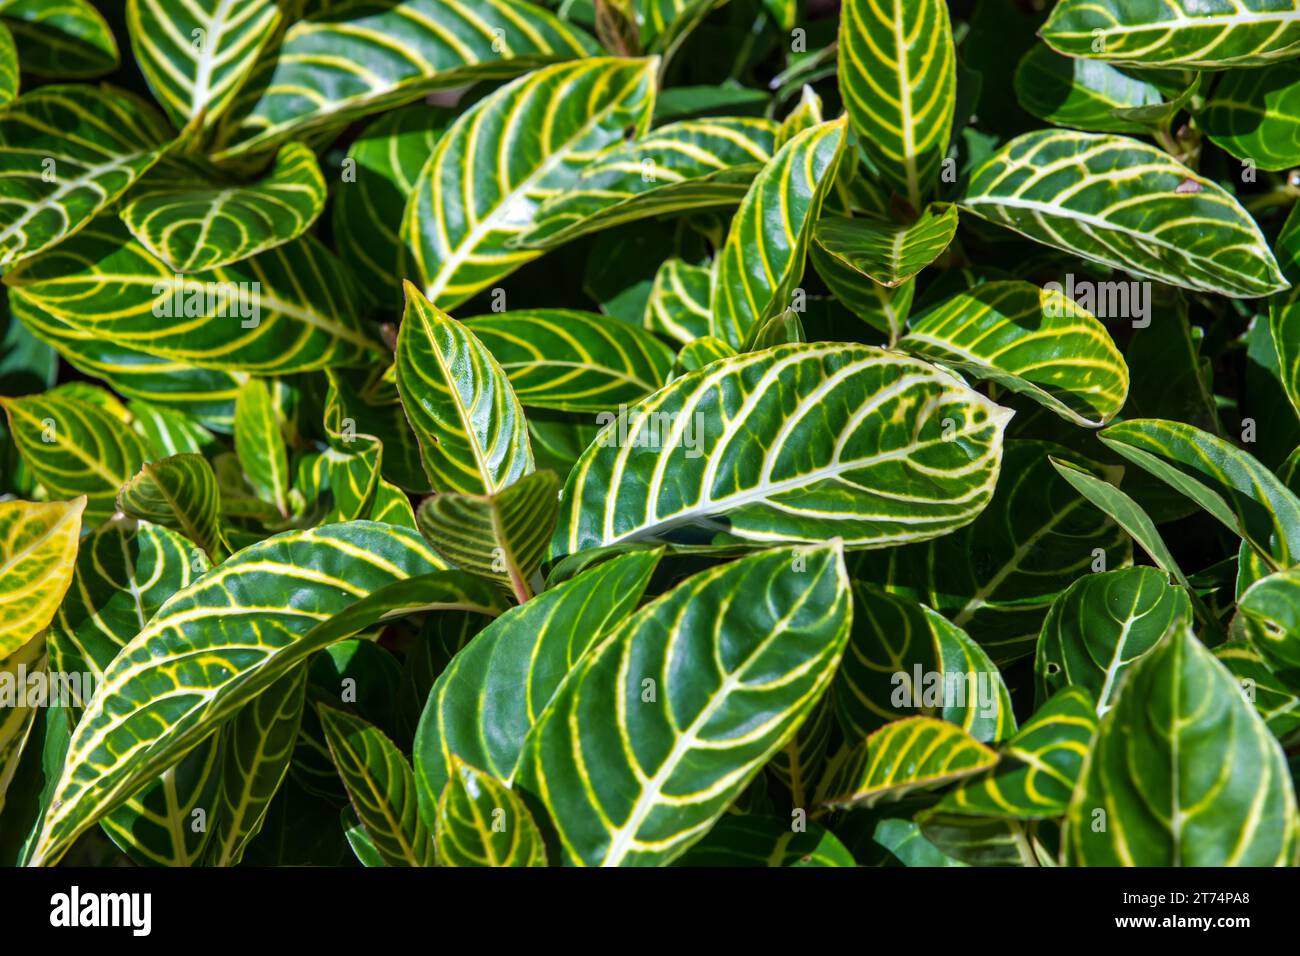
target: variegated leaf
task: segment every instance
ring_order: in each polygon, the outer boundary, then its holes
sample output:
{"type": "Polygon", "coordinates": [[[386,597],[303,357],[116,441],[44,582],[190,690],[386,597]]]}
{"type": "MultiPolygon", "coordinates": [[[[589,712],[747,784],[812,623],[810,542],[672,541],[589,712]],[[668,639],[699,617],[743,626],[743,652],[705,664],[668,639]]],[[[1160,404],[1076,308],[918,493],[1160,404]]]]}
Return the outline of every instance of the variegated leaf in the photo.
{"type": "Polygon", "coordinates": [[[78,834],[218,728],[237,711],[314,652],[376,624],[385,617],[415,609],[453,607],[495,614],[501,606],[489,586],[457,573],[437,570],[444,565],[414,532],[369,522],[353,522],[283,533],[245,549],[168,600],[109,666],[73,737],[66,767],[33,853],[33,862],[49,864],[60,858],[78,834]]]}
{"type": "Polygon", "coordinates": [[[4,279],[29,302],[82,333],[106,339],[114,345],[195,366],[231,372],[244,371],[267,375],[365,364],[380,346],[360,322],[355,284],[336,258],[311,235],[224,268],[180,276],[136,242],[116,215],[105,215],[53,251],[24,263],[4,279]]]}
{"type": "Polygon", "coordinates": [[[22,68],[32,74],[68,79],[93,77],[109,72],[119,65],[119,51],[111,29],[101,14],[89,0],[0,0],[0,18],[22,49],[22,68]]]}
{"type": "Polygon", "coordinates": [[[646,329],[668,336],[684,344],[709,334],[711,322],[711,273],[708,267],[696,266],[677,258],[671,258],[663,262],[656,274],[647,305],[643,324],[646,329]]]}
{"type": "Polygon", "coordinates": [[[281,22],[281,11],[273,0],[127,0],[126,18],[133,52],[148,85],[176,127],[183,130],[193,122],[205,129],[214,125],[228,107],[260,57],[264,56],[281,22]]]}
{"type": "Polygon", "coordinates": [[[241,391],[237,400],[234,427],[235,448],[247,482],[259,499],[271,505],[285,518],[289,515],[288,493],[290,480],[287,449],[283,434],[280,413],[264,380],[254,378],[249,380],[241,391]]]}
{"type": "Polygon", "coordinates": [[[208,849],[207,863],[216,866],[233,866],[239,863],[248,844],[260,831],[267,811],[288,770],[303,713],[307,671],[304,665],[286,675],[239,711],[221,731],[223,762],[215,811],[214,830],[208,849]]]}
{"type": "Polygon", "coordinates": [[[327,189],[313,152],[301,143],[290,143],[281,150],[264,177],[246,185],[214,183],[211,179],[196,179],[151,189],[148,177],[120,214],[134,237],[151,253],[176,272],[187,274],[220,268],[267,251],[301,236],[323,211],[327,189]]]}
{"type": "Polygon", "coordinates": [[[0,115],[0,266],[11,266],[59,243],[83,229],[100,212],[111,205],[162,157],[171,136],[163,119],[147,103],[124,91],[108,87],[97,88],[87,85],[45,86],[20,98],[0,115]]]}
{"type": "Polygon", "coordinates": [[[123,485],[117,496],[118,509],[127,515],[167,527],[179,532],[203,549],[213,563],[220,563],[230,552],[219,523],[220,495],[215,475],[205,459],[200,454],[184,453],[145,463],[139,472],[123,485]]]}
{"type": "Polygon", "coordinates": [[[579,461],[567,481],[552,553],[557,556],[627,540],[656,538],[696,544],[790,541],[816,542],[837,535],[853,548],[878,547],[942,535],[972,521],[990,499],[1001,459],[1002,434],[1009,413],[932,366],[872,347],[823,343],[782,346],[718,361],[679,378],[607,425],[579,461]]]}
{"type": "Polygon", "coordinates": [[[1060,0],[1040,32],[1045,41],[1063,54],[1141,67],[1178,67],[1212,69],[1239,66],[1259,66],[1300,53],[1300,12],[1292,0],[1216,0],[1210,4],[1193,0],[1163,0],[1159,4],[1136,5],[1126,0],[1060,0]]]}
{"type": "Polygon", "coordinates": [[[859,142],[887,184],[919,212],[938,177],[940,164],[947,152],[956,102],[956,59],[947,5],[943,0],[846,0],[842,10],[839,37],[839,86],[859,142]]]}
{"type": "Polygon", "coordinates": [[[1298,822],[1295,794],[1283,751],[1230,673],[1188,630],[1181,630],[1143,657],[1125,682],[1116,704],[1103,718],[1070,803],[1065,845],[1065,862],[1093,866],[1244,866],[1284,865],[1292,859],[1298,822]],[[1104,813],[1105,827],[1094,826],[1098,809],[1104,813]]]}
{"type": "Polygon", "coordinates": [[[349,149],[344,175],[333,199],[332,232],[342,257],[348,262],[372,298],[401,303],[401,278],[407,274],[406,251],[402,243],[401,223],[408,196],[415,191],[419,177],[438,140],[455,117],[454,111],[417,103],[383,115],[367,126],[349,149]]]}
{"type": "Polygon", "coordinates": [[[654,60],[592,58],[539,69],[492,93],[463,113],[439,140],[409,200],[403,225],[403,239],[412,252],[413,268],[428,299],[447,310],[541,254],[540,250],[515,249],[511,243],[529,227],[542,203],[573,188],[583,167],[630,128],[639,133],[647,129],[654,103],[654,60]]]}
{"type": "Polygon", "coordinates": [[[546,855],[543,839],[523,800],[500,781],[452,756],[451,761],[451,776],[438,802],[435,833],[438,861],[441,866],[512,867],[546,866],[546,855]]]}
{"type": "Polygon", "coordinates": [[[655,337],[634,326],[591,313],[559,309],[519,310],[464,320],[466,326],[502,366],[521,405],[562,411],[600,413],[635,403],[663,385],[673,363],[672,352],[655,337]]]}
{"type": "Polygon", "coordinates": [[[898,343],[900,348],[975,378],[988,379],[1015,392],[1025,394],[1067,420],[1083,426],[1100,427],[1121,411],[1129,392],[1128,366],[1103,325],[1090,313],[1058,291],[1045,290],[1026,282],[990,282],[951,297],[911,322],[909,331],[898,343]]]}
{"type": "Polygon", "coordinates": [[[414,761],[425,819],[432,821],[436,802],[451,778],[453,755],[483,768],[504,782],[512,779],[526,736],[566,676],[589,649],[636,608],[662,555],[658,552],[638,551],[610,559],[502,614],[455,655],[429,692],[415,740],[414,761]]]}
{"type": "Polygon", "coordinates": [[[806,251],[823,202],[833,183],[846,138],[846,122],[842,119],[807,129],[784,146],[755,177],[732,222],[727,238],[714,263],[711,284],[711,333],[735,347],[741,346],[752,327],[788,308],[793,293],[802,277],[806,251]]]}
{"type": "Polygon", "coordinates": [[[466,85],[474,80],[513,76],[551,61],[590,56],[598,49],[591,39],[535,5],[519,0],[415,0],[377,5],[359,0],[348,0],[297,21],[286,30],[274,57],[263,58],[236,100],[228,118],[229,137],[220,156],[228,158],[264,150],[288,138],[347,123],[366,114],[414,100],[431,91],[466,85]]]}
{"type": "Polygon", "coordinates": [[[86,495],[85,518],[91,526],[116,510],[116,491],[138,471],[149,454],[143,441],[125,422],[126,411],[109,393],[85,386],[64,385],[43,394],[18,398],[0,398],[8,419],[9,431],[22,457],[37,479],[52,495],[68,498],[86,495]],[[102,395],[103,402],[86,399],[102,395]]]}
{"type": "Polygon", "coordinates": [[[1140,658],[1171,633],[1191,623],[1191,605],[1186,591],[1171,584],[1164,573],[1151,567],[1135,567],[1082,576],[1052,604],[1037,643],[1035,671],[1041,701],[1068,687],[1086,689],[1095,698],[1099,714],[1110,708],[1126,673],[1140,658]]]}
{"type": "Polygon", "coordinates": [[[120,395],[191,415],[198,420],[227,431],[232,428],[236,398],[247,378],[245,374],[196,367],[113,344],[97,334],[79,329],[51,315],[28,300],[17,290],[11,289],[8,297],[11,312],[37,339],[50,345],[74,368],[86,375],[103,381],[120,395]]]}
{"type": "Polygon", "coordinates": [[[1256,223],[1231,195],[1215,182],[1196,173],[1155,147],[1127,137],[1060,130],[1045,130],[1023,134],[1004,146],[973,174],[960,205],[986,219],[1071,254],[1142,277],[1194,290],[1245,298],[1267,295],[1289,286],[1256,223]]]}
{"type": "Polygon", "coordinates": [[[1049,457],[1066,455],[1064,448],[1043,442],[1020,440],[1007,442],[1002,462],[1002,477],[991,502],[973,522],[945,537],[904,548],[861,555],[856,575],[913,598],[944,615],[982,646],[996,665],[1032,654],[1043,621],[1054,599],[1080,575],[1097,568],[1121,568],[1131,561],[1131,541],[1115,522],[1089,505],[1053,468],[1049,457]]]}
{"type": "Polygon", "coordinates": [[[775,124],[763,118],[705,118],[664,125],[628,144],[615,147],[587,166],[572,187],[545,201],[533,216],[533,227],[515,240],[518,247],[548,249],[588,233],[648,217],[737,204],[743,199],[755,175],[775,151],[775,124]]]}
{"type": "Polygon", "coordinates": [[[437,553],[459,568],[501,582],[510,588],[521,603],[530,599],[533,593],[532,580],[540,565],[555,526],[558,509],[559,479],[552,471],[532,472],[493,495],[482,496],[447,493],[438,494],[422,502],[417,515],[418,526],[437,553]]]}
{"type": "Polygon", "coordinates": [[[962,630],[931,609],[911,599],[863,582],[854,582],[854,624],[846,654],[833,686],[837,713],[847,737],[860,740],[891,721],[918,714],[947,720],[982,743],[997,743],[1013,735],[1016,725],[1010,696],[1000,673],[985,653],[962,630]]]}
{"type": "Polygon", "coordinates": [[[418,812],[415,781],[408,760],[383,732],[368,722],[337,708],[320,706],[318,710],[333,760],[344,782],[353,809],[378,853],[388,866],[427,866],[433,863],[433,842],[418,812]]]}
{"type": "Polygon", "coordinates": [[[870,735],[865,741],[843,754],[837,766],[828,771],[828,784],[821,802],[827,806],[840,808],[867,807],[900,798],[915,791],[933,789],[986,770],[997,762],[997,753],[969,735],[956,725],[940,719],[919,716],[888,723],[870,735]]]}
{"type": "Polygon", "coordinates": [[[1001,750],[999,762],[987,777],[966,782],[942,798],[933,811],[938,814],[948,813],[1019,820],[1064,817],[1098,723],[1094,699],[1083,687],[1067,687],[1047,700],[1001,750]]]}
{"type": "Polygon", "coordinates": [[[86,498],[80,497],[68,502],[39,503],[20,501],[0,501],[0,659],[7,658],[28,644],[50,623],[72,580],[86,498]]]}
{"type": "Polygon", "coordinates": [[[774,549],[699,573],[632,616],[580,659],[528,734],[514,783],[547,809],[567,863],[571,865],[653,865],[671,862],[702,837],[768,759],[790,739],[826,689],[847,641],[851,610],[841,550],[837,545],[803,549],[774,549]],[[734,601],[737,592],[752,595],[748,601],[734,601]]]}
{"type": "Polygon", "coordinates": [[[1055,125],[1088,131],[1130,134],[1144,134],[1150,127],[1116,112],[1161,104],[1163,100],[1160,90],[1153,84],[1107,63],[1093,59],[1066,57],[1041,44],[1036,44],[1021,59],[1014,77],[1015,92],[1020,105],[1035,117],[1055,125]]]}
{"type": "Polygon", "coordinates": [[[950,244],[956,232],[958,221],[957,207],[947,203],[936,203],[927,207],[915,222],[905,225],[862,218],[854,219],[832,215],[825,216],[816,225],[814,240],[821,250],[868,279],[891,288],[899,286],[936,260],[950,244]]]}
{"type": "Polygon", "coordinates": [[[1249,544],[1258,560],[1275,571],[1300,563],[1300,500],[1283,482],[1253,456],[1221,438],[1179,422],[1135,418],[1112,426],[1101,433],[1102,443],[1195,502],[1249,544]]]}
{"type": "Polygon", "coordinates": [[[435,491],[492,495],[534,469],[523,411],[504,370],[467,327],[448,317],[408,282],[406,288],[407,303],[397,342],[396,379],[404,410],[419,441],[421,460],[435,491]]]}

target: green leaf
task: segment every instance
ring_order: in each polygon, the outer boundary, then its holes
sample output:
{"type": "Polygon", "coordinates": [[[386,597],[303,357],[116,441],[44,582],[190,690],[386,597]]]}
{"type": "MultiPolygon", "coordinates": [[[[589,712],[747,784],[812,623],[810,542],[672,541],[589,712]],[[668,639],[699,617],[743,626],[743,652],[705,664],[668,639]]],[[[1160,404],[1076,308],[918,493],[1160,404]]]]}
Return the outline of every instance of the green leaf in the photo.
{"type": "Polygon", "coordinates": [[[957,207],[946,202],[929,205],[915,222],[907,225],[862,218],[855,219],[834,215],[824,216],[816,225],[814,240],[825,253],[866,278],[890,288],[899,286],[936,260],[950,244],[956,232],[958,221],[957,207]]]}
{"type": "Polygon", "coordinates": [[[149,866],[189,867],[199,865],[212,834],[206,823],[206,813],[214,806],[220,783],[222,757],[219,737],[213,736],[188,753],[179,763],[160,774],[151,784],[134,794],[104,817],[100,825],[117,846],[139,865],[149,866]]]}
{"type": "Polygon", "coordinates": [[[923,821],[928,815],[949,813],[1006,819],[1046,819],[1064,816],[1097,727],[1097,709],[1091,693],[1081,687],[1066,687],[1048,699],[1002,749],[1000,760],[988,776],[962,784],[919,818],[923,821]]]}
{"type": "Polygon", "coordinates": [[[498,360],[522,406],[573,412],[598,413],[636,402],[665,383],[673,361],[672,352],[652,335],[636,327],[595,314],[563,309],[517,310],[463,320],[466,326],[498,360]]]}
{"type": "Polygon", "coordinates": [[[0,19],[0,107],[6,106],[18,96],[20,76],[17,51],[12,33],[0,19]]]}
{"type": "Polygon", "coordinates": [[[86,498],[80,497],[68,502],[39,503],[20,501],[0,501],[0,659],[7,658],[28,644],[50,623],[72,580],[86,498]]]}
{"type": "Polygon", "coordinates": [[[833,688],[838,714],[847,737],[860,740],[889,722],[917,714],[948,720],[982,743],[999,742],[1015,732],[1015,719],[1009,694],[998,670],[983,651],[961,629],[922,604],[864,582],[854,582],[855,611],[852,634],[833,688]]]}
{"type": "Polygon", "coordinates": [[[1192,0],[1166,0],[1162,3],[1135,5],[1125,0],[1060,0],[1039,35],[1062,54],[1142,67],[1181,67],[1211,69],[1238,66],[1258,66],[1295,55],[1300,49],[1300,19],[1291,0],[1235,0],[1231,3],[1202,4],[1192,0]]]}
{"type": "Polygon", "coordinates": [[[886,334],[892,345],[902,335],[915,293],[916,281],[907,281],[895,288],[887,287],[863,277],[856,269],[824,250],[820,244],[814,242],[810,248],[811,258],[818,274],[836,298],[854,314],[872,327],[886,334]]]}
{"type": "Polygon", "coordinates": [[[1293,408],[1300,414],[1300,287],[1295,284],[1300,278],[1300,206],[1293,206],[1274,244],[1283,272],[1293,284],[1291,289],[1272,298],[1269,303],[1269,328],[1277,356],[1278,378],[1293,408]]]}
{"type": "Polygon", "coordinates": [[[219,563],[230,553],[219,523],[220,495],[215,475],[205,459],[200,454],[184,453],[145,463],[139,472],[123,485],[117,497],[118,508],[125,514],[176,530],[203,549],[214,564],[219,563]]]}
{"type": "Polygon", "coordinates": [[[147,103],[124,91],[105,86],[45,86],[18,99],[0,114],[0,266],[11,266],[57,244],[83,229],[97,214],[117,201],[162,155],[171,136],[163,120],[147,103]]]}
{"type": "Polygon", "coordinates": [[[70,715],[76,720],[111,662],[168,598],[189,585],[210,567],[205,555],[179,534],[160,526],[119,515],[99,525],[87,535],[79,551],[70,587],[48,631],[51,670],[70,675],[85,675],[80,687],[72,687],[74,699],[67,704],[70,715]]]}
{"type": "Polygon", "coordinates": [[[851,611],[841,549],[836,545],[799,550],[775,549],[701,572],[639,611],[580,659],[528,734],[515,782],[547,808],[567,863],[579,865],[653,865],[671,862],[704,834],[768,759],[793,735],[828,686],[847,641],[851,611]],[[738,592],[752,596],[744,601],[733,600],[738,592]]]}
{"type": "Polygon", "coordinates": [[[119,394],[128,398],[141,399],[161,407],[181,411],[213,426],[228,430],[233,426],[234,405],[246,375],[196,367],[115,345],[96,334],[78,329],[42,310],[17,291],[11,289],[8,298],[12,313],[35,338],[52,346],[69,365],[86,375],[103,381],[119,394]]]}
{"type": "Polygon", "coordinates": [[[1248,697],[1253,697],[1254,706],[1273,734],[1285,746],[1293,743],[1300,726],[1300,696],[1283,682],[1269,667],[1264,658],[1251,643],[1243,640],[1232,640],[1214,648],[1214,654],[1231,672],[1248,697]]]}
{"type": "Polygon", "coordinates": [[[763,118],[708,117],[665,125],[628,144],[614,147],[585,168],[571,188],[546,200],[533,216],[533,227],[518,238],[515,243],[523,248],[549,249],[585,234],[644,218],[741,203],[755,175],[770,160],[775,148],[776,125],[763,118]]]}
{"type": "Polygon", "coordinates": [[[167,600],[108,667],[75,732],[54,810],[46,817],[32,860],[51,864],[63,854],[76,836],[151,777],[159,773],[316,650],[373,625],[381,617],[415,607],[460,607],[492,613],[501,605],[473,579],[451,572],[434,573],[443,565],[414,532],[369,522],[351,522],[308,531],[285,532],[245,549],[167,600]]]}
{"type": "Polygon", "coordinates": [[[382,115],[371,123],[351,145],[345,163],[343,179],[334,196],[331,231],[342,259],[346,260],[373,298],[401,302],[401,278],[406,274],[405,251],[400,234],[407,197],[415,191],[421,171],[439,139],[455,117],[455,112],[419,103],[382,115]],[[346,162],[353,164],[350,176],[346,162]]]}
{"type": "Polygon", "coordinates": [[[104,216],[56,249],[24,263],[4,279],[31,303],[80,332],[106,339],[115,345],[199,367],[269,374],[309,371],[335,366],[365,364],[380,346],[359,322],[354,283],[331,252],[310,236],[223,268],[181,277],[132,239],[117,215],[104,216]]]}
{"type": "Polygon", "coordinates": [[[670,538],[700,542],[818,541],[840,535],[849,547],[878,547],[945,534],[971,521],[989,500],[998,470],[1007,412],[931,366],[868,346],[824,344],[783,346],[719,361],[679,378],[608,425],[578,461],[565,487],[552,553],[559,556],[635,538],[670,538]]]}
{"type": "Polygon", "coordinates": [[[280,246],[302,235],[323,211],[327,189],[313,151],[300,143],[291,143],[283,147],[264,177],[247,185],[225,185],[197,179],[152,189],[148,178],[120,214],[133,236],[152,254],[175,271],[185,274],[220,268],[280,246]]]}
{"type": "MultiPolygon", "coordinates": [[[[382,445],[368,436],[358,436],[352,441],[337,440],[321,452],[309,452],[297,460],[298,475],[294,490],[302,494],[309,509],[321,515],[317,520],[322,523],[373,517],[380,478],[382,445]]],[[[389,499],[386,506],[401,509],[398,499],[389,499]]],[[[399,492],[398,498],[410,508],[405,496],[399,492]]],[[[402,526],[414,527],[413,523],[402,526]]]]}
{"type": "Polygon", "coordinates": [[[1047,700],[1003,749],[998,763],[987,777],[964,783],[944,797],[930,812],[937,814],[949,813],[1019,820],[1064,817],[1098,723],[1093,696],[1084,687],[1066,687],[1047,700]]]}
{"type": "Polygon", "coordinates": [[[1038,640],[1035,664],[1039,700],[1044,700],[1067,687],[1087,689],[1095,699],[1099,713],[1104,713],[1113,703],[1124,676],[1141,658],[1169,634],[1192,623],[1191,605],[1186,590],[1170,583],[1165,573],[1151,567],[1136,567],[1082,576],[1053,602],[1038,640]]]}
{"type": "Polygon", "coordinates": [[[1237,600],[1238,611],[1247,624],[1245,630],[1251,644],[1267,664],[1269,669],[1290,689],[1300,692],[1300,584],[1300,570],[1290,568],[1265,577],[1253,583],[1237,600]]]}
{"type": "Polygon", "coordinates": [[[307,672],[304,666],[291,671],[239,711],[222,730],[223,763],[215,813],[215,829],[208,851],[207,864],[215,866],[234,866],[240,862],[248,845],[261,829],[272,799],[279,789],[288,771],[303,712],[307,672]]]}
{"type": "MultiPolygon", "coordinates": [[[[0,685],[5,688],[0,697],[4,702],[4,709],[0,718],[0,814],[5,807],[7,794],[19,771],[24,751],[35,726],[39,708],[27,699],[28,675],[45,672],[46,663],[46,640],[38,635],[12,651],[0,653],[0,685]]],[[[6,619],[0,647],[10,646],[9,605],[14,602],[7,595],[13,568],[8,553],[9,541],[4,541],[4,561],[0,565],[0,585],[6,586],[0,609],[6,619]]],[[[0,511],[0,533],[9,533],[5,526],[8,508],[0,511]]],[[[21,800],[26,794],[15,794],[21,800]]],[[[0,509],[7,503],[0,503],[0,509]]]]}
{"type": "Polygon", "coordinates": [[[1135,419],[1108,427],[1100,436],[1102,443],[1191,499],[1248,543],[1268,567],[1278,570],[1300,562],[1300,500],[1268,469],[1248,453],[1215,436],[1180,422],[1135,419]]]}
{"type": "Polygon", "coordinates": [[[708,335],[711,321],[711,272],[708,267],[696,266],[677,258],[671,258],[664,261],[657,271],[647,304],[643,324],[646,329],[672,338],[683,344],[687,344],[698,338],[708,335]]]}
{"type": "Polygon", "coordinates": [[[459,568],[500,582],[511,588],[522,603],[532,597],[531,582],[540,565],[554,528],[558,510],[559,478],[551,471],[533,472],[493,495],[481,496],[446,493],[436,495],[422,502],[417,515],[418,526],[435,551],[459,568]]]}
{"type": "Polygon", "coordinates": [[[1026,282],[990,282],[955,295],[912,321],[910,331],[898,343],[900,348],[952,368],[965,375],[990,380],[1014,392],[1025,394],[1070,422],[1098,428],[1119,413],[1127,398],[1129,385],[1128,367],[1104,326],[1087,311],[1055,290],[1043,289],[1026,282]]]}
{"type": "Polygon", "coordinates": [[[279,414],[270,390],[261,379],[250,379],[241,391],[236,406],[234,435],[236,451],[246,480],[260,500],[272,505],[283,516],[289,516],[288,492],[289,478],[288,456],[279,414]]]}
{"type": "Polygon", "coordinates": [[[1045,130],[1023,134],[1004,146],[972,176],[961,206],[986,219],[1071,254],[1145,278],[1198,291],[1245,298],[1263,296],[1288,287],[1256,223],[1231,194],[1154,147],[1126,137],[1059,130],[1045,130]]]}
{"type": "Polygon", "coordinates": [[[409,762],[384,733],[364,720],[332,707],[317,706],[333,760],[345,784],[350,802],[377,852],[389,866],[427,866],[433,863],[433,842],[418,813],[415,781],[409,762]]]}
{"type": "Polygon", "coordinates": [[[43,394],[18,398],[0,398],[0,404],[7,414],[10,433],[22,457],[38,481],[54,496],[71,499],[84,494],[87,498],[85,518],[88,525],[96,524],[115,510],[117,490],[139,470],[148,454],[143,442],[124,420],[125,410],[107,393],[93,388],[90,393],[102,396],[110,405],[85,400],[79,386],[64,385],[43,394]]]}
{"type": "Polygon", "coordinates": [[[526,736],[565,677],[589,649],[635,609],[661,556],[659,552],[638,551],[610,559],[504,613],[454,656],[429,693],[415,738],[414,763],[426,820],[432,822],[435,802],[450,779],[453,754],[480,767],[503,781],[511,781],[526,736]]]}
{"type": "Polygon", "coordinates": [[[738,352],[724,342],[712,336],[707,335],[689,342],[679,352],[670,375],[670,380],[674,380],[719,360],[736,356],[738,352]]]}
{"type": "Polygon", "coordinates": [[[177,128],[184,129],[193,123],[204,129],[212,127],[225,111],[280,27],[281,15],[275,0],[242,0],[238,4],[223,0],[128,0],[126,18],[134,56],[152,92],[177,128]]]}
{"type": "Polygon", "coordinates": [[[1068,462],[1050,458],[1053,467],[1074,489],[1104,514],[1110,517],[1127,532],[1138,545],[1150,556],[1157,566],[1164,570],[1179,584],[1186,588],[1190,588],[1185,576],[1167,547],[1153,521],[1137,502],[1114,485],[1068,462]]]}
{"type": "Polygon", "coordinates": [[[1116,112],[1164,103],[1162,94],[1155,85],[1099,60],[1064,57],[1045,45],[1037,44],[1021,59],[1014,77],[1016,97],[1022,107],[1037,118],[1054,125],[1095,132],[1131,134],[1145,134],[1149,127],[1116,112]]]}
{"type": "Polygon", "coordinates": [[[839,763],[829,771],[827,794],[821,802],[827,806],[839,808],[871,807],[882,802],[896,800],[912,792],[937,788],[985,770],[997,762],[997,753],[945,720],[921,716],[890,722],[876,731],[860,744],[843,754],[839,763]]]}
{"type": "Polygon", "coordinates": [[[845,121],[841,119],[805,130],[784,146],[755,177],[732,222],[726,240],[714,262],[711,286],[711,333],[739,348],[753,326],[785,310],[802,277],[806,252],[823,201],[833,182],[845,142],[845,121]]]}
{"type": "Polygon", "coordinates": [[[1065,450],[1049,443],[1021,440],[1006,443],[1000,481],[992,501],[976,520],[945,538],[889,552],[874,552],[861,556],[857,576],[911,597],[941,613],[983,647],[994,663],[1001,664],[1032,654],[1043,621],[1054,599],[1081,574],[1098,567],[1121,567],[1130,562],[1131,545],[1127,536],[1109,517],[1091,508],[1051,466],[1050,455],[1065,455],[1065,450]]]}
{"type": "Polygon", "coordinates": [[[942,160],[947,153],[956,102],[956,58],[947,5],[943,0],[894,0],[888,3],[874,3],[869,0],[848,0],[843,5],[839,37],[839,85],[856,135],[865,153],[878,169],[885,185],[897,192],[918,212],[937,181],[942,160]]]}
{"type": "Polygon", "coordinates": [[[435,491],[493,495],[533,470],[533,461],[523,411],[504,370],[470,330],[441,311],[408,282],[406,286],[406,309],[398,334],[396,354],[396,381],[404,409],[418,440],[424,469],[435,491]]]}
{"type": "Polygon", "coordinates": [[[1262,68],[1229,71],[1219,81],[1197,117],[1197,122],[1211,141],[1235,157],[1252,162],[1256,168],[1267,170],[1286,170],[1300,162],[1300,65],[1293,61],[1262,68]]]}
{"type": "Polygon", "coordinates": [[[442,308],[449,310],[541,254],[540,250],[516,249],[512,244],[532,223],[542,202],[573,189],[584,166],[600,151],[620,139],[626,127],[644,133],[653,110],[655,59],[592,58],[538,69],[487,96],[459,116],[437,143],[409,200],[402,231],[426,297],[442,308]],[[521,127],[530,130],[527,136],[519,137],[521,127]]]}
{"type": "Polygon", "coordinates": [[[352,419],[355,433],[373,435],[382,443],[381,469],[385,478],[404,490],[425,494],[432,489],[423,469],[418,441],[403,410],[396,381],[396,370],[394,364],[383,367],[360,371],[334,369],[327,373],[330,385],[326,400],[325,417],[335,432],[347,428],[346,419],[352,419]]]}
{"type": "Polygon", "coordinates": [[[1245,701],[1235,678],[1188,630],[1173,635],[1135,665],[1114,707],[1104,716],[1069,809],[1065,859],[1071,864],[1095,866],[1243,866],[1284,865],[1292,858],[1297,822],[1295,797],[1284,754],[1253,707],[1245,701]]]}
{"type": "Polygon", "coordinates": [[[470,766],[453,755],[451,759],[451,776],[438,802],[435,836],[439,865],[456,867],[534,867],[546,865],[546,854],[542,836],[523,801],[499,780],[470,766]]]}
{"type": "Polygon", "coordinates": [[[0,0],[0,17],[22,51],[22,66],[25,71],[38,75],[66,79],[94,77],[115,69],[119,63],[119,52],[111,28],[89,0],[60,0],[56,4],[46,0],[0,0]]]}
{"type": "Polygon", "coordinates": [[[488,0],[471,4],[458,0],[407,0],[398,4],[350,4],[340,10],[326,8],[293,24],[286,30],[275,57],[264,57],[237,98],[229,118],[230,136],[218,158],[241,156],[265,149],[288,138],[347,123],[369,113],[419,99],[430,91],[466,85],[475,80],[514,76],[551,61],[593,55],[598,48],[591,39],[535,5],[517,0],[488,0]]]}
{"type": "Polygon", "coordinates": [[[832,833],[816,823],[808,823],[805,830],[795,831],[789,822],[774,818],[728,815],[718,821],[711,831],[679,858],[676,865],[689,867],[854,867],[856,863],[841,841],[832,833]]]}

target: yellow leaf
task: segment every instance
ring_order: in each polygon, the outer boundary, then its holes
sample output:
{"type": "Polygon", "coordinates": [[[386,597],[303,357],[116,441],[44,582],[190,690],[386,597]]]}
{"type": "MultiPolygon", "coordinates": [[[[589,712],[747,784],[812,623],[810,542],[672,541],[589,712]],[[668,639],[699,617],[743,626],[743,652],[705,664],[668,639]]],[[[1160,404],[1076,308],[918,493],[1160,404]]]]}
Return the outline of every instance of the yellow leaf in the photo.
{"type": "Polygon", "coordinates": [[[36,503],[21,501],[0,502],[0,660],[25,645],[51,621],[71,581],[86,498],[82,496],[68,502],[36,503]]]}

